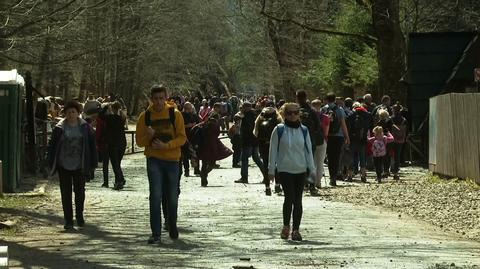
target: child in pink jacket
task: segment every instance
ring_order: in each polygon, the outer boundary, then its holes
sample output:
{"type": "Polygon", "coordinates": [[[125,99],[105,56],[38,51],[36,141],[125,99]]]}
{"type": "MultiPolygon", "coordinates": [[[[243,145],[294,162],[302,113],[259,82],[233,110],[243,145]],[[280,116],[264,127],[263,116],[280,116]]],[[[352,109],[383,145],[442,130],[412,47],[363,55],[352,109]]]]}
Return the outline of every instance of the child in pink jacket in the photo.
{"type": "Polygon", "coordinates": [[[373,129],[374,136],[368,139],[372,146],[372,152],[377,178],[377,183],[381,183],[382,176],[383,172],[383,162],[384,158],[388,158],[387,153],[387,144],[394,141],[394,137],[388,131],[387,135],[384,135],[383,128],[380,126],[378,126],[373,129]]]}

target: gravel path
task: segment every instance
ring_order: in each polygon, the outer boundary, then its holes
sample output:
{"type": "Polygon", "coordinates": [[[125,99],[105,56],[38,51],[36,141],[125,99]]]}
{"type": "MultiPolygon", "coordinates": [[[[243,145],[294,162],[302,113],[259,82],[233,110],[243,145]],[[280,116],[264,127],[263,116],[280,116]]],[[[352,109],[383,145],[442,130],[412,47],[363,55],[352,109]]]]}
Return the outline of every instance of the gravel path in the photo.
{"type": "MultiPolygon", "coordinates": [[[[54,185],[49,191],[51,198],[42,205],[22,213],[31,219],[28,228],[15,235],[0,235],[0,245],[10,246],[11,268],[344,268],[444,268],[477,268],[480,263],[480,242],[459,238],[456,233],[445,232],[423,221],[364,203],[356,194],[361,191],[374,193],[376,188],[386,188],[392,184],[383,184],[379,187],[362,185],[325,190],[320,197],[304,196],[304,214],[301,229],[305,241],[298,243],[279,239],[279,233],[282,225],[281,212],[283,197],[275,196],[265,197],[262,184],[234,184],[232,180],[239,179],[239,169],[229,169],[230,159],[220,162],[222,168],[213,170],[207,188],[200,188],[199,177],[183,178],[179,220],[180,240],[172,241],[164,232],[161,245],[146,245],[149,233],[148,214],[148,189],[144,157],[138,154],[127,156],[123,163],[127,182],[126,189],[120,192],[100,187],[100,180],[87,183],[87,202],[85,216],[88,225],[83,229],[68,234],[62,230],[62,217],[58,186],[54,185]],[[346,200],[350,203],[325,200],[346,200]],[[453,263],[457,267],[449,267],[453,263]]],[[[258,169],[250,167],[250,182],[261,182],[258,169]]],[[[95,176],[100,177],[100,169],[95,176]]]]}

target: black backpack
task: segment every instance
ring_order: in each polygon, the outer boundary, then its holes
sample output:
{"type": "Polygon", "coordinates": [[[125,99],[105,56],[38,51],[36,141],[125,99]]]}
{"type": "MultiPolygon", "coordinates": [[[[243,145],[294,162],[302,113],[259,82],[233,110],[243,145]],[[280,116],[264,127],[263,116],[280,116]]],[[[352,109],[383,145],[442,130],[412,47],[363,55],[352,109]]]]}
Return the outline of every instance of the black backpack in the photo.
{"type": "Polygon", "coordinates": [[[360,113],[356,111],[348,118],[350,134],[350,139],[357,142],[366,143],[367,141],[368,132],[370,124],[370,120],[368,116],[368,114],[360,113]]]}
{"type": "Polygon", "coordinates": [[[333,135],[339,132],[341,125],[340,120],[338,116],[339,111],[339,107],[335,105],[335,106],[332,107],[328,106],[325,113],[326,114],[330,117],[330,120],[329,135],[333,135]]]}
{"type": "Polygon", "coordinates": [[[312,147],[323,144],[323,134],[319,119],[315,111],[309,107],[301,107],[300,110],[300,119],[302,124],[307,127],[311,138],[312,143],[312,147]]]}
{"type": "Polygon", "coordinates": [[[276,118],[276,114],[274,117],[266,118],[264,118],[262,122],[259,124],[258,129],[258,138],[260,142],[265,143],[269,143],[271,136],[272,133],[274,129],[277,125],[278,123],[276,118]]]}

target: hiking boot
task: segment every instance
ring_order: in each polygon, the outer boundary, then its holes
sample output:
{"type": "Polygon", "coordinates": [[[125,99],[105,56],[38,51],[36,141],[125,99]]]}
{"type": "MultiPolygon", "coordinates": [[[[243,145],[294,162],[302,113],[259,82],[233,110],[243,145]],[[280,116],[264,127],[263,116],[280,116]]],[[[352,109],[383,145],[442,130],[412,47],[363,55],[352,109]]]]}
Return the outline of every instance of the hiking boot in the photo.
{"type": "Polygon", "coordinates": [[[184,175],[185,177],[189,177],[190,176],[189,171],[190,170],[186,170],[184,175]]]}
{"type": "Polygon", "coordinates": [[[302,241],[302,237],[298,230],[294,230],[291,235],[291,239],[294,241],[302,241]]]}
{"type": "Polygon", "coordinates": [[[275,184],[274,192],[278,194],[282,192],[282,189],[280,184],[275,184]]]}
{"type": "Polygon", "coordinates": [[[116,184],[118,183],[114,184],[113,190],[114,189],[115,190],[119,190],[123,189],[123,186],[120,184],[116,184]]]}
{"type": "Polygon", "coordinates": [[[218,164],[214,164],[213,167],[215,169],[219,169],[220,167],[220,165],[218,164]]]}
{"type": "Polygon", "coordinates": [[[169,230],[169,235],[172,240],[175,240],[179,238],[179,236],[178,229],[176,228],[169,230]]]}
{"type": "Polygon", "coordinates": [[[337,186],[336,180],[332,180],[331,178],[330,183],[330,185],[333,187],[337,186]]]}
{"type": "Polygon", "coordinates": [[[104,188],[109,188],[109,184],[108,183],[104,183],[100,186],[104,188]]]}
{"type": "Polygon", "coordinates": [[[397,181],[401,180],[400,179],[399,175],[398,174],[394,174],[393,179],[397,181]]]}
{"type": "Polygon", "coordinates": [[[158,236],[152,236],[148,239],[147,243],[150,244],[156,244],[160,243],[160,237],[158,236]]]}
{"type": "Polygon", "coordinates": [[[364,183],[366,183],[366,176],[362,176],[361,178],[361,182],[364,183]]]}
{"type": "Polygon", "coordinates": [[[271,196],[272,194],[271,188],[266,188],[265,191],[266,196],[271,196]]]}
{"type": "Polygon", "coordinates": [[[206,177],[201,177],[201,187],[207,187],[208,183],[208,181],[206,177]]]}
{"type": "Polygon", "coordinates": [[[311,187],[309,190],[311,196],[318,196],[319,194],[318,190],[314,187],[311,187]]]}
{"type": "Polygon", "coordinates": [[[382,179],[382,177],[377,177],[377,183],[381,183],[382,179]]]}
{"type": "Polygon", "coordinates": [[[85,226],[85,222],[83,217],[81,218],[77,218],[77,226],[79,227],[83,227],[85,226]]]}
{"type": "Polygon", "coordinates": [[[64,229],[67,230],[74,230],[74,226],[73,223],[67,223],[65,224],[64,225],[64,229]]]}
{"type": "Polygon", "coordinates": [[[290,234],[290,226],[284,226],[282,230],[281,231],[281,239],[288,239],[288,238],[290,234]]]}
{"type": "Polygon", "coordinates": [[[248,180],[246,179],[240,178],[240,179],[233,182],[237,183],[241,183],[248,184],[248,180]]]}

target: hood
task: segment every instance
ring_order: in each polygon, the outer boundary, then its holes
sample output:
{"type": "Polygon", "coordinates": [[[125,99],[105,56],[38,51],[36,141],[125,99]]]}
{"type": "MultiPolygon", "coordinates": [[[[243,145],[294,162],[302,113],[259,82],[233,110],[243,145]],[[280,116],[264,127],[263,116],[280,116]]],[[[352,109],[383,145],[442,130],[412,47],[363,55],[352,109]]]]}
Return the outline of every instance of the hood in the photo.
{"type": "MultiPolygon", "coordinates": [[[[176,103],[171,101],[167,101],[166,100],[164,109],[168,110],[168,109],[172,107],[176,109],[178,109],[176,103]]],[[[153,108],[153,104],[150,104],[148,108],[146,109],[148,110],[152,113],[157,113],[153,108]]]]}
{"type": "Polygon", "coordinates": [[[358,107],[353,110],[358,111],[368,112],[367,109],[362,106],[358,107]]]}
{"type": "MultiPolygon", "coordinates": [[[[60,120],[56,125],[55,127],[57,127],[63,129],[64,129],[64,125],[66,121],[65,117],[64,119],[60,120]]],[[[87,124],[88,124],[84,119],[80,118],[79,117],[80,125],[81,126],[87,124]]]]}
{"type": "Polygon", "coordinates": [[[263,107],[262,113],[265,114],[275,114],[276,112],[276,110],[272,107],[265,107],[264,109],[263,107]]]}

